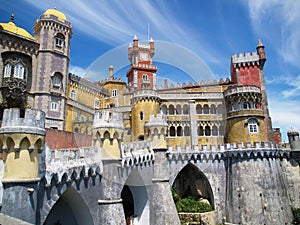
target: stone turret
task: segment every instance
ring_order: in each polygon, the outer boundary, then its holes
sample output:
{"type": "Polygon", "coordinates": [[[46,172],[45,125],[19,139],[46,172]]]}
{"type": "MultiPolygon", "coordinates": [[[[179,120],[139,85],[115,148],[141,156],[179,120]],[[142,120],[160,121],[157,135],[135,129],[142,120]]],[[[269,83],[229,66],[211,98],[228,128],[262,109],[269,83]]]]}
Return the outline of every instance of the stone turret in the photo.
{"type": "Polygon", "coordinates": [[[121,144],[123,137],[124,130],[123,121],[123,114],[118,112],[106,111],[96,113],[94,119],[93,128],[94,146],[100,148],[100,154],[101,158],[106,159],[121,159],[121,144]]]}
{"type": "Polygon", "coordinates": [[[300,150],[300,146],[299,133],[296,129],[292,128],[287,132],[287,133],[291,149],[292,150],[300,150]]]}
{"type": "Polygon", "coordinates": [[[46,133],[45,128],[45,112],[26,109],[25,113],[17,108],[5,109],[0,130],[0,140],[2,148],[1,148],[4,164],[4,173],[2,181],[3,185],[3,202],[5,202],[2,207],[1,212],[10,216],[25,220],[34,224],[35,218],[35,207],[37,199],[37,195],[38,183],[42,174],[39,173],[40,169],[38,164],[42,165],[40,156],[43,151],[44,143],[44,138],[46,133]]]}

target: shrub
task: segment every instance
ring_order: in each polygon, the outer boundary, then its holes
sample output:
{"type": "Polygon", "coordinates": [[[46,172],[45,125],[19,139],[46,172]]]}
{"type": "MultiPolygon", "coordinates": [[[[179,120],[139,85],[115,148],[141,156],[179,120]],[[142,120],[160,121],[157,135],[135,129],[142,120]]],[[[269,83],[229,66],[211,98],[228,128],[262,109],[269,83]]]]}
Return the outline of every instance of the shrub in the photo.
{"type": "Polygon", "coordinates": [[[213,210],[210,204],[203,202],[194,200],[191,196],[189,196],[186,198],[181,199],[176,202],[176,207],[178,212],[182,212],[197,213],[201,213],[208,212],[213,210]]]}

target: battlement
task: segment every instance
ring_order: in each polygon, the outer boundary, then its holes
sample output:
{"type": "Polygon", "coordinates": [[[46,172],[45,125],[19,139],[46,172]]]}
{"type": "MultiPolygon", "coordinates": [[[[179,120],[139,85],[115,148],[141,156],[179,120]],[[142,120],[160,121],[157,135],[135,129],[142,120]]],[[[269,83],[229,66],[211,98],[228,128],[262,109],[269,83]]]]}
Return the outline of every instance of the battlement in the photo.
{"type": "Polygon", "coordinates": [[[183,88],[192,88],[204,86],[207,86],[212,85],[210,86],[219,85],[223,85],[230,84],[231,82],[229,78],[226,78],[224,81],[222,78],[218,81],[214,79],[213,81],[207,80],[209,81],[206,81],[202,80],[201,82],[195,81],[194,83],[192,82],[187,82],[189,83],[183,82],[182,84],[178,83],[177,84],[171,83],[169,84],[168,80],[164,80],[164,85],[159,85],[157,89],[160,90],[165,90],[183,88]]]}
{"type": "Polygon", "coordinates": [[[46,131],[45,130],[45,113],[41,111],[38,111],[30,109],[26,109],[24,115],[22,115],[21,109],[17,108],[10,108],[4,110],[2,122],[2,126],[0,129],[0,133],[27,133],[45,135],[46,131]]]}
{"type": "Polygon", "coordinates": [[[95,113],[93,125],[93,129],[102,128],[116,128],[123,129],[123,114],[124,113],[107,110],[105,111],[95,113]]]}
{"type": "Polygon", "coordinates": [[[192,148],[188,145],[183,147],[179,145],[180,146],[176,146],[176,150],[172,148],[174,147],[168,146],[168,152],[172,154],[178,152],[185,153],[202,152],[214,152],[235,151],[240,151],[255,150],[264,149],[275,150],[279,150],[281,149],[279,145],[280,144],[269,142],[256,142],[252,143],[250,142],[246,142],[246,146],[243,142],[239,143],[228,143],[224,145],[209,145],[211,146],[206,145],[202,145],[200,149],[198,145],[193,146],[192,148]]]}
{"type": "Polygon", "coordinates": [[[126,144],[124,143],[121,144],[121,150],[122,166],[126,166],[141,165],[145,163],[154,161],[154,153],[152,149],[152,145],[151,142],[147,142],[143,141],[145,142],[134,142],[126,144]]]}
{"type": "Polygon", "coordinates": [[[168,126],[167,122],[166,121],[166,116],[162,114],[157,114],[155,115],[150,115],[149,122],[148,120],[145,124],[145,126],[149,127],[164,126],[168,126]]]}
{"type": "Polygon", "coordinates": [[[144,99],[154,100],[155,101],[159,100],[159,98],[156,91],[149,89],[140,89],[142,90],[137,90],[133,92],[133,95],[131,100],[131,104],[136,101],[144,99]]]}
{"type": "Polygon", "coordinates": [[[100,174],[102,171],[102,163],[98,149],[92,148],[80,148],[76,149],[71,149],[61,150],[49,151],[46,157],[46,180],[50,183],[54,174],[56,176],[57,182],[61,182],[64,175],[67,175],[68,179],[71,179],[75,172],[76,175],[75,178],[79,178],[83,174],[86,176],[100,174]]]}
{"type": "Polygon", "coordinates": [[[145,49],[150,50],[150,43],[143,42],[139,42],[138,45],[139,48],[141,49],[145,49]]]}
{"type": "Polygon", "coordinates": [[[240,53],[239,55],[235,54],[233,54],[231,59],[233,64],[240,64],[238,65],[245,63],[252,63],[253,65],[257,62],[259,62],[259,55],[255,52],[249,53],[251,52],[248,52],[244,53],[240,53]]]}

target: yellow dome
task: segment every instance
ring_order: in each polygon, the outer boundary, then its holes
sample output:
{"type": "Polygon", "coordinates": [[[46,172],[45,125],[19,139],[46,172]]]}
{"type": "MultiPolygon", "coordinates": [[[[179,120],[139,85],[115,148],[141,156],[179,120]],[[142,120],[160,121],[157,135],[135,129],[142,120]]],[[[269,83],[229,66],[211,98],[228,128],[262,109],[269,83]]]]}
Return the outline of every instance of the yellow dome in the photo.
{"type": "Polygon", "coordinates": [[[52,15],[56,16],[59,20],[64,21],[68,20],[67,19],[65,15],[61,12],[57,10],[56,9],[55,7],[54,9],[50,9],[46,10],[44,14],[46,17],[50,17],[50,15],[52,15]]]}
{"type": "Polygon", "coordinates": [[[3,30],[8,31],[15,34],[31,39],[34,39],[27,31],[22,28],[18,27],[13,23],[15,22],[10,22],[6,23],[0,23],[0,29],[2,28],[3,30]]]}

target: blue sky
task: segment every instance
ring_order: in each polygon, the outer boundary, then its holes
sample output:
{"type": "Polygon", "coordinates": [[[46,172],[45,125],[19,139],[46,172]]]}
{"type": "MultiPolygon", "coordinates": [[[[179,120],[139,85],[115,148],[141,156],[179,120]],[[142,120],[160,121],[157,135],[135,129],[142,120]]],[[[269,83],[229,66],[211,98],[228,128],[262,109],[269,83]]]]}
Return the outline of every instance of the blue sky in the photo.
{"type": "Polygon", "coordinates": [[[273,121],[273,127],[282,127],[284,141],[286,138],[286,131],[291,127],[300,128],[300,59],[300,1],[290,0],[214,0],[208,1],[192,0],[188,1],[180,0],[142,0],[97,0],[81,1],[77,0],[59,1],[34,1],[16,0],[12,1],[0,0],[0,22],[9,22],[11,11],[15,11],[15,23],[32,34],[33,23],[46,9],[55,7],[66,15],[73,27],[73,36],[71,42],[71,63],[70,70],[78,75],[87,76],[92,80],[100,80],[106,77],[100,70],[94,74],[85,72],[97,63],[104,71],[108,67],[102,62],[111,60],[110,64],[116,64],[121,74],[127,69],[121,68],[129,64],[125,50],[136,34],[140,41],[148,40],[149,32],[156,44],[166,47],[163,43],[167,43],[170,50],[174,47],[174,51],[166,56],[157,51],[165,49],[156,47],[156,54],[154,58],[163,69],[158,69],[158,76],[166,77],[175,82],[188,80],[189,76],[196,80],[218,79],[230,77],[230,56],[235,53],[256,51],[257,39],[260,38],[265,46],[267,61],[265,65],[265,73],[271,117],[273,121]],[[191,60],[195,60],[199,66],[190,71],[191,60]],[[173,64],[179,68],[164,67],[164,63],[173,64]],[[180,72],[185,71],[185,76],[173,76],[180,72]],[[212,76],[202,76],[207,72],[211,72],[212,76]]]}

